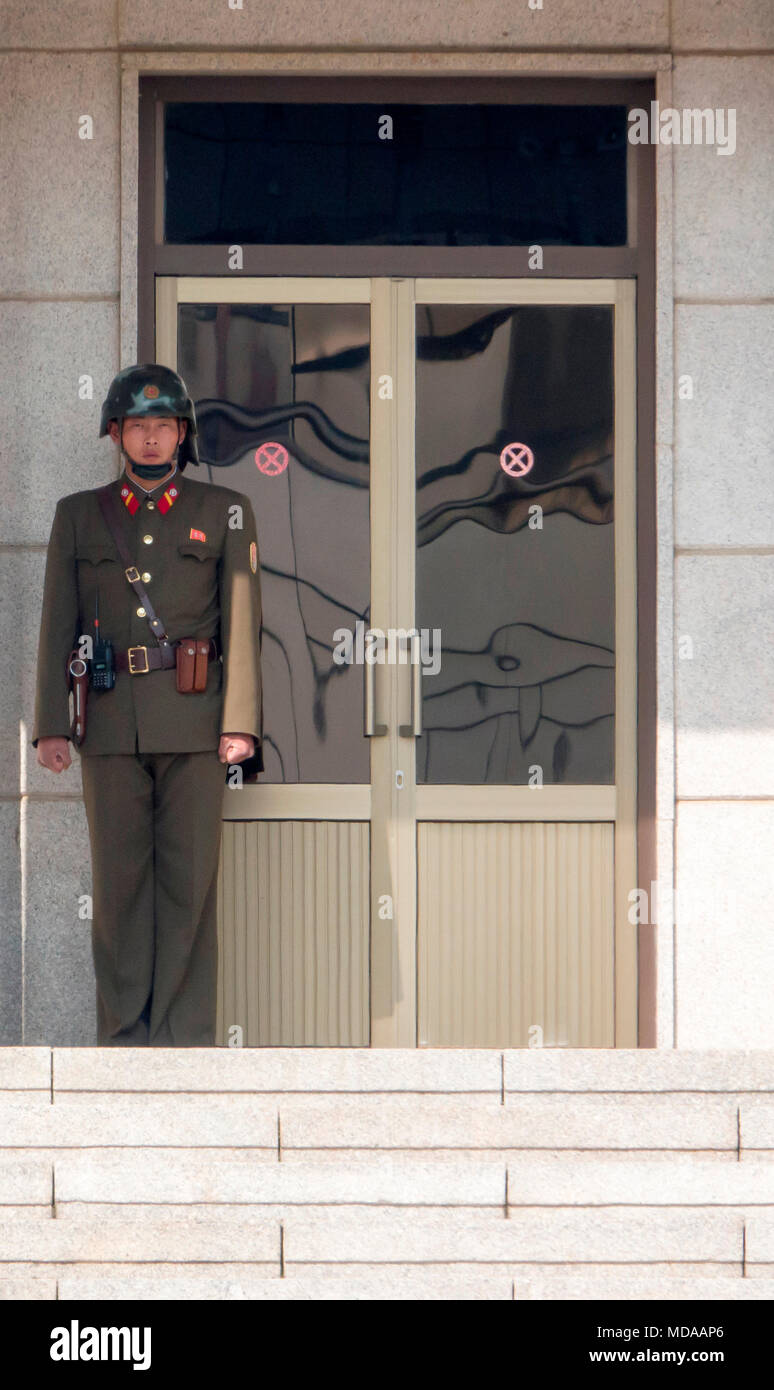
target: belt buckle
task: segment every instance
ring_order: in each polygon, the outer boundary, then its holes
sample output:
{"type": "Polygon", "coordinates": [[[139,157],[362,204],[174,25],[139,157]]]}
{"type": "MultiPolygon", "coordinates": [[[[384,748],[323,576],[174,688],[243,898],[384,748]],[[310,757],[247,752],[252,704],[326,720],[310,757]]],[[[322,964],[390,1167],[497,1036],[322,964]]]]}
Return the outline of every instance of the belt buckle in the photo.
{"type": "Polygon", "coordinates": [[[126,578],[132,584],[138,582],[140,577],[138,569],[134,566],[130,566],[125,571],[126,578]]]}
{"type": "Polygon", "coordinates": [[[130,674],[141,674],[148,673],[150,669],[148,659],[147,646],[135,646],[127,649],[127,654],[130,674]],[[133,663],[133,654],[137,652],[143,652],[145,663],[144,667],[136,667],[133,663]]]}

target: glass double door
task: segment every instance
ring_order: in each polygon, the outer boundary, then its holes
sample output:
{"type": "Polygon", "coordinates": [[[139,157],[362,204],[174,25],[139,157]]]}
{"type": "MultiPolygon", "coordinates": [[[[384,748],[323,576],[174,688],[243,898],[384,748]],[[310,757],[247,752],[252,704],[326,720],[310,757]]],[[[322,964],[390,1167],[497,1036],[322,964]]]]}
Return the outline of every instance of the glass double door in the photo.
{"type": "Polygon", "coordinates": [[[264,771],[257,784],[227,789],[220,879],[219,1042],[249,1045],[386,1046],[637,1046],[636,930],[628,921],[629,894],[636,885],[636,572],[633,282],[470,279],[166,278],[157,279],[157,359],[179,369],[196,403],[202,467],[186,475],[247,494],[257,519],[263,601],[264,771]]]}

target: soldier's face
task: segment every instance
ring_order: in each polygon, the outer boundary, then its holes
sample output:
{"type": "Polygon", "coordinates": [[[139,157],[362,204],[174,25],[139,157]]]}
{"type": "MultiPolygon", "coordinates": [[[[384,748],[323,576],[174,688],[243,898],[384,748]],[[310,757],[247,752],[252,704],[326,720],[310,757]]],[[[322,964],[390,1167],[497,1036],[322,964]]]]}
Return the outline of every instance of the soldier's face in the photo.
{"type": "Polygon", "coordinates": [[[187,421],[171,417],[149,416],[145,417],[128,417],[123,420],[122,436],[119,440],[119,424],[116,420],[109,422],[109,432],[112,439],[119,443],[132,462],[155,464],[171,463],[179,443],[185,436],[187,429],[187,421]]]}

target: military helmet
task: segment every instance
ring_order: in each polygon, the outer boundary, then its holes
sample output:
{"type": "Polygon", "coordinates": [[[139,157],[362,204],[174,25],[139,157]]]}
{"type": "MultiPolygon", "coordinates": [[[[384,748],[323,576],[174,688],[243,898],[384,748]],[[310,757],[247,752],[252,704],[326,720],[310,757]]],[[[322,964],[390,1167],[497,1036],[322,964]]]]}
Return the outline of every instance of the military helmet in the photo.
{"type": "Polygon", "coordinates": [[[99,436],[107,435],[110,420],[115,419],[119,421],[128,416],[175,416],[188,421],[188,428],[178,450],[178,465],[182,472],[189,460],[198,465],[197,428],[194,405],[183,379],[175,372],[163,364],[149,363],[125,368],[114,377],[102,407],[99,436]]]}

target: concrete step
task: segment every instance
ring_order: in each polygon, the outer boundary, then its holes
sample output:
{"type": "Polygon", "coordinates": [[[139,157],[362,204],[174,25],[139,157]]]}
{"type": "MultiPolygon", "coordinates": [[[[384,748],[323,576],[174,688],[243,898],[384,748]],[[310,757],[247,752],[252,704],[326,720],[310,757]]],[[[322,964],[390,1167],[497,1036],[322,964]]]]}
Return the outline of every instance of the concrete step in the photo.
{"type": "Polygon", "coordinates": [[[546,1264],[652,1262],[672,1264],[709,1262],[728,1273],[741,1271],[745,1245],[747,1265],[774,1263],[774,1213],[700,1208],[525,1208],[512,1211],[508,1219],[499,1211],[415,1207],[379,1208],[346,1203],[338,1207],[291,1207],[222,1206],[200,1207],[131,1206],[102,1208],[94,1214],[73,1208],[58,1218],[0,1218],[0,1248],[5,1262],[219,1262],[240,1261],[279,1265],[281,1245],[285,1265],[384,1263],[546,1264]]]}
{"type": "Polygon", "coordinates": [[[409,1153],[370,1154],[370,1162],[320,1164],[305,1157],[293,1163],[256,1161],[251,1153],[238,1150],[184,1150],[160,1154],[154,1149],[133,1149],[120,1152],[93,1150],[59,1155],[53,1165],[0,1151],[0,1202],[13,1205],[50,1205],[53,1190],[59,1216],[68,1207],[86,1203],[260,1203],[413,1205],[505,1208],[542,1207],[617,1206],[688,1207],[705,1206],[742,1207],[748,1212],[774,1205],[774,1164],[751,1159],[721,1165],[682,1154],[673,1155],[666,1171],[662,1162],[604,1157],[579,1165],[573,1157],[533,1155],[494,1163],[471,1155],[462,1160],[443,1150],[419,1160],[409,1153]]]}
{"type": "Polygon", "coordinates": [[[501,1271],[464,1273],[456,1269],[393,1264],[363,1271],[329,1269],[312,1273],[289,1272],[286,1277],[261,1275],[248,1267],[213,1264],[201,1269],[179,1264],[148,1268],[103,1266],[97,1270],[54,1265],[50,1274],[29,1273],[0,1278],[0,1300],[147,1300],[290,1301],[361,1300],[365,1301],[440,1300],[448,1301],[493,1300],[565,1301],[570,1300],[620,1300],[773,1301],[774,1279],[765,1277],[691,1276],[613,1269],[549,1273],[516,1271],[514,1276],[501,1271]]]}
{"type": "Polygon", "coordinates": [[[415,1162],[411,1157],[371,1154],[371,1162],[354,1167],[345,1163],[256,1163],[248,1152],[187,1150],[172,1163],[145,1149],[104,1159],[98,1151],[59,1157],[55,1164],[57,1213],[84,1203],[106,1202],[225,1203],[334,1205],[343,1203],[480,1207],[503,1211],[505,1198],[505,1164],[461,1162],[442,1154],[437,1161],[415,1162]]]}
{"type": "MultiPolygon", "coordinates": [[[[375,1163],[382,1164],[411,1161],[416,1163],[489,1165],[503,1169],[508,1162],[571,1162],[577,1168],[607,1160],[617,1166],[641,1163],[661,1167],[665,1174],[678,1157],[723,1169],[755,1162],[774,1163],[774,1151],[742,1151],[739,1157],[736,1150],[602,1150],[542,1149],[538,1151],[513,1149],[449,1149],[430,1147],[391,1150],[334,1148],[312,1149],[282,1148],[281,1159],[282,1165],[348,1166],[358,1170],[369,1170],[375,1163]]],[[[62,1157],[83,1154],[98,1154],[108,1157],[137,1154],[152,1155],[171,1163],[189,1154],[200,1153],[212,1160],[231,1155],[247,1155],[253,1162],[272,1166],[278,1162],[278,1149],[178,1145],[126,1146],[112,1144],[97,1147],[58,1146],[52,1145],[30,1148],[0,1148],[0,1155],[30,1158],[51,1170],[62,1157]]]]}
{"type": "Polygon", "coordinates": [[[657,1052],[313,1049],[22,1049],[0,1049],[0,1298],[133,1297],[425,1299],[761,1297],[774,1272],[774,1054],[657,1052]]]}
{"type": "Polygon", "coordinates": [[[621,1270],[603,1272],[575,1270],[571,1272],[536,1273],[515,1281],[515,1300],[547,1301],[586,1300],[594,1301],[671,1300],[694,1300],[700,1303],[719,1300],[750,1301],[771,1301],[774,1297],[774,1279],[767,1277],[694,1276],[689,1278],[679,1275],[659,1275],[621,1270]]]}
{"type": "Polygon", "coordinates": [[[383,1092],[475,1092],[494,1095],[511,1092],[651,1092],[696,1091],[706,1093],[774,1092],[774,1051],[681,1051],[674,1049],[485,1049],[277,1048],[227,1049],[30,1048],[1,1050],[0,1088],[30,1084],[46,1089],[52,1067],[54,1091],[214,1091],[235,1090],[289,1094],[294,1091],[383,1092]]]}
{"type": "Polygon", "coordinates": [[[57,1280],[55,1274],[49,1271],[44,1273],[34,1272],[8,1275],[0,1271],[0,1301],[42,1301],[57,1299],[57,1280]]]}
{"type": "Polygon", "coordinates": [[[466,1267],[405,1264],[341,1266],[309,1271],[263,1272],[248,1264],[211,1262],[205,1265],[168,1264],[153,1266],[135,1264],[87,1266],[63,1263],[49,1265],[44,1275],[33,1265],[17,1265],[11,1275],[0,1274],[0,1299],[192,1299],[201,1298],[223,1300],[308,1298],[313,1299],[484,1298],[536,1300],[593,1299],[695,1299],[701,1302],[718,1299],[771,1301],[774,1294],[774,1278],[763,1276],[707,1275],[705,1265],[686,1274],[684,1265],[678,1269],[600,1265],[566,1270],[519,1264],[512,1273],[499,1266],[466,1267]]]}
{"type": "Polygon", "coordinates": [[[410,1266],[391,1265],[366,1273],[330,1271],[308,1274],[289,1273],[286,1277],[262,1278],[247,1274],[234,1278],[233,1269],[194,1277],[184,1268],[151,1275],[109,1276],[89,1274],[66,1274],[58,1280],[59,1299],[188,1299],[280,1301],[314,1301],[337,1300],[379,1301],[428,1300],[459,1301],[525,1300],[538,1301],[593,1300],[625,1300],[770,1301],[774,1296],[774,1280],[765,1278],[693,1277],[616,1272],[521,1278],[500,1274],[463,1274],[452,1269],[420,1269],[410,1266]]]}
{"type": "Polygon", "coordinates": [[[75,1212],[63,1219],[14,1219],[0,1215],[0,1248],[4,1263],[58,1264],[74,1262],[89,1265],[104,1263],[147,1262],[153,1264],[196,1262],[211,1263],[247,1262],[267,1272],[280,1270],[280,1221],[252,1208],[189,1208],[169,1217],[147,1210],[125,1208],[119,1215],[110,1217],[101,1212],[97,1218],[75,1212]]]}
{"type": "MultiPolygon", "coordinates": [[[[12,1206],[28,1205],[38,1207],[50,1206],[53,1190],[53,1163],[23,1150],[12,1150],[0,1148],[0,1210],[12,1206]]],[[[0,1143],[3,1137],[0,1133],[0,1143]]]]}
{"type": "Polygon", "coordinates": [[[363,1274],[355,1271],[324,1270],[310,1274],[268,1278],[249,1270],[236,1270],[229,1266],[193,1271],[183,1265],[161,1271],[132,1273],[126,1276],[86,1272],[65,1273],[58,1281],[60,1299],[202,1299],[228,1301],[255,1300],[267,1301],[382,1300],[512,1300],[513,1280],[502,1271],[465,1273],[455,1270],[420,1269],[410,1266],[386,1267],[363,1274]]]}
{"type": "Polygon", "coordinates": [[[500,1097],[503,1089],[503,1053],[484,1049],[440,1049],[298,1048],[211,1049],[127,1049],[93,1048],[53,1049],[54,1092],[97,1090],[222,1092],[228,1090],[275,1094],[320,1092],[477,1093],[500,1097]]]}
{"type": "Polygon", "coordinates": [[[774,1149],[774,1096],[671,1093],[627,1096],[605,1093],[509,1095],[503,1104],[493,1096],[474,1094],[397,1095],[374,1092],[363,1094],[178,1094],[174,1096],[136,1092],[64,1093],[51,1104],[45,1095],[33,1093],[0,1099],[0,1134],[4,1146],[24,1149],[117,1146],[248,1147],[269,1152],[320,1149],[426,1149],[650,1151],[748,1152],[774,1149]]]}
{"type": "MultiPolygon", "coordinates": [[[[739,1213],[720,1210],[616,1209],[522,1209],[506,1218],[496,1213],[474,1216],[418,1209],[374,1212],[360,1220],[346,1215],[343,1209],[316,1217],[300,1212],[284,1221],[284,1258],[287,1266],[325,1261],[346,1263],[404,1261],[447,1263],[607,1263],[620,1261],[677,1263],[708,1261],[734,1272],[741,1267],[744,1223],[739,1213]]],[[[750,1220],[747,1228],[748,1256],[754,1220],[760,1221],[762,1229],[755,1241],[756,1259],[766,1259],[774,1234],[763,1216],[750,1220]]]]}
{"type": "MultiPolygon", "coordinates": [[[[0,1047],[0,1094],[9,1091],[39,1091],[49,1094],[51,1090],[52,1058],[52,1049],[48,1047],[25,1047],[0,1047]]],[[[100,1049],[89,1049],[95,1053],[100,1049]]]]}

